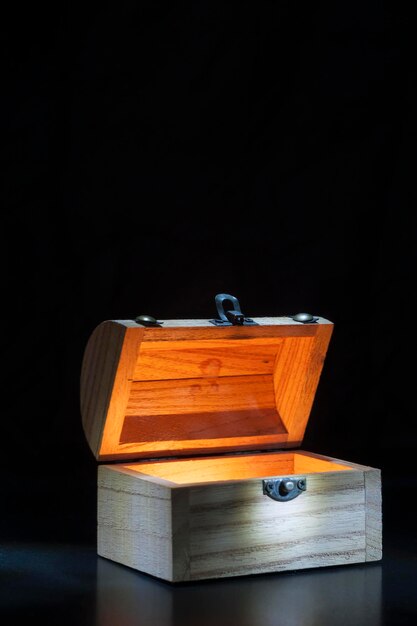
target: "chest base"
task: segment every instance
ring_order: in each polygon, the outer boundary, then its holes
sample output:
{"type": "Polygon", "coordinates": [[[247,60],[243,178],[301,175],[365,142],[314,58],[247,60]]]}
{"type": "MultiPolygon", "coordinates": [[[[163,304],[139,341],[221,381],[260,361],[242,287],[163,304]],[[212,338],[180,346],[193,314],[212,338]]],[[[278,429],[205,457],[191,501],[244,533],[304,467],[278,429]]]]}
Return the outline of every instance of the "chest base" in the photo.
{"type": "Polygon", "coordinates": [[[374,561],[382,559],[381,478],[377,469],[299,450],[288,452],[267,452],[185,459],[160,460],[99,466],[98,475],[98,555],[167,581],[176,582],[246,575],[374,561]],[[289,500],[277,501],[265,492],[265,483],[282,477],[293,483],[304,480],[306,488],[289,500]]]}

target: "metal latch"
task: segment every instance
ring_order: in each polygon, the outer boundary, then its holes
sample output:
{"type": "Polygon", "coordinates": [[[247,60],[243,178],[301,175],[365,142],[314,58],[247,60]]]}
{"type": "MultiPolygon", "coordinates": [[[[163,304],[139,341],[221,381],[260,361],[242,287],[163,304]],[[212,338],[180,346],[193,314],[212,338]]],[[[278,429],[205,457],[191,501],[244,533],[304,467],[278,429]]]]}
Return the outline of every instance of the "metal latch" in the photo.
{"type": "Polygon", "coordinates": [[[220,293],[215,296],[215,301],[219,319],[211,319],[208,321],[217,326],[246,325],[256,325],[258,324],[251,319],[244,316],[241,310],[239,302],[237,298],[229,294],[220,293]],[[226,306],[227,301],[230,306],[226,306]]]}
{"type": "Polygon", "coordinates": [[[263,482],[263,493],[273,499],[277,501],[285,502],[294,499],[307,489],[307,482],[305,477],[299,477],[297,478],[289,477],[284,478],[264,479],[263,482]]]}

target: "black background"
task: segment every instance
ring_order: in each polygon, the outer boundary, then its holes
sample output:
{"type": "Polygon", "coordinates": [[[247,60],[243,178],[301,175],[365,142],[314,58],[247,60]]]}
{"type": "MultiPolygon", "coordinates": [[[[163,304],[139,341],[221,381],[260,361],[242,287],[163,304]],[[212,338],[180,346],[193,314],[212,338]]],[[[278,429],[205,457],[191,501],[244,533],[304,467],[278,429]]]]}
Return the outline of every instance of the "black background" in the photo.
{"type": "MultiPolygon", "coordinates": [[[[225,291],[238,297],[245,315],[284,315],[306,310],[334,321],[335,329],[303,445],[304,449],[382,468],[386,481],[415,477],[416,419],[414,338],[416,269],[415,195],[416,89],[412,22],[401,3],[362,2],[121,2],[22,7],[4,24],[7,55],[3,98],[5,199],[1,216],[3,227],[3,349],[4,379],[1,464],[7,476],[4,499],[9,503],[2,517],[2,536],[9,540],[95,541],[96,465],[83,436],[79,406],[79,375],[84,347],[95,326],[105,319],[127,319],[146,312],[160,319],[215,316],[214,294],[225,291]]],[[[387,492],[384,513],[393,533],[412,528],[408,511],[387,492]]]]}

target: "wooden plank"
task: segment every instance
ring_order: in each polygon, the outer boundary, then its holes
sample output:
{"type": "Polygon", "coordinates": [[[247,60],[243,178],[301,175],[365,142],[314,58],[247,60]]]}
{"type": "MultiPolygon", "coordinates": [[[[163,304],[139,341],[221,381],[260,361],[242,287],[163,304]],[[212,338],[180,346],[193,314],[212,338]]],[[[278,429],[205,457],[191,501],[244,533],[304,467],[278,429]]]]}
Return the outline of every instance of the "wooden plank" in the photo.
{"type": "Polygon", "coordinates": [[[125,412],[126,416],[120,438],[120,443],[128,443],[152,441],[182,441],[233,438],[280,434],[286,432],[276,411],[272,376],[225,377],[213,380],[207,379],[199,379],[168,381],[135,382],[131,384],[129,400],[125,412]]]}
{"type": "Polygon", "coordinates": [[[244,342],[240,340],[176,341],[148,341],[142,343],[137,362],[133,375],[134,381],[187,379],[193,378],[214,380],[224,376],[238,376],[262,374],[272,374],[275,358],[282,344],[282,339],[278,338],[273,342],[267,338],[251,339],[244,342]]]}
{"type": "Polygon", "coordinates": [[[279,434],[233,437],[224,437],[205,439],[179,440],[168,440],[144,442],[124,443],[119,442],[112,452],[105,454],[101,453],[100,460],[106,461],[116,460],[188,456],[242,451],[261,450],[267,450],[285,447],[288,437],[288,433],[284,432],[279,434]]]}
{"type": "Polygon", "coordinates": [[[123,425],[126,413],[126,408],[130,392],[132,373],[137,359],[142,333],[137,332],[137,330],[128,328],[125,333],[122,349],[118,360],[117,369],[113,382],[110,400],[105,420],[100,448],[100,459],[104,455],[114,453],[118,447],[118,442],[123,425]]]}
{"type": "Polygon", "coordinates": [[[141,480],[123,472],[119,472],[111,467],[101,466],[99,470],[98,483],[98,554],[104,557],[136,569],[167,580],[172,580],[173,563],[172,558],[172,536],[171,491],[168,487],[149,481],[141,480]]]}
{"type": "Polygon", "coordinates": [[[171,512],[172,536],[172,581],[186,581],[190,579],[190,546],[189,542],[190,534],[190,493],[188,489],[174,489],[171,493],[171,500],[172,508],[171,512]]]}
{"type": "Polygon", "coordinates": [[[190,487],[190,529],[189,548],[190,560],[189,571],[191,580],[268,572],[362,562],[366,559],[365,526],[364,478],[362,472],[353,471],[324,474],[308,475],[308,490],[294,500],[284,503],[276,502],[262,494],[261,481],[252,481],[238,485],[216,485],[201,487],[190,487]]]}
{"type": "Polygon", "coordinates": [[[120,437],[119,444],[133,444],[140,445],[145,442],[154,443],[156,448],[161,441],[182,443],[182,448],[186,445],[193,445],[199,441],[204,443],[213,439],[215,447],[220,445],[220,441],[230,440],[229,442],[244,438],[257,438],[261,441],[260,437],[268,434],[272,436],[287,434],[275,409],[266,409],[262,411],[249,409],[237,411],[220,411],[166,415],[151,415],[138,416],[134,415],[126,417],[120,437]]]}
{"type": "MultiPolygon", "coordinates": [[[[275,408],[275,398],[272,377],[267,375],[227,377],[217,379],[198,379],[151,381],[135,381],[131,383],[129,399],[126,408],[126,415],[137,416],[182,415],[191,414],[239,411],[251,410],[260,415],[264,409],[270,409],[275,408]]],[[[160,438],[157,431],[155,439],[160,438]]],[[[157,429],[159,424],[154,424],[157,429]]]]}
{"type": "Polygon", "coordinates": [[[288,442],[302,441],[322,370],[333,327],[329,325],[319,325],[315,337],[293,338],[286,338],[280,351],[277,355],[274,372],[274,384],[277,410],[280,415],[289,434],[288,442]]]}
{"type": "Polygon", "coordinates": [[[80,384],[80,403],[84,431],[88,442],[97,459],[100,455],[102,447],[103,431],[106,430],[106,439],[111,441],[115,430],[119,434],[129,393],[129,376],[137,360],[137,352],[143,332],[134,331],[114,322],[103,322],[95,330],[91,336],[85,350],[82,366],[80,384]]]}
{"type": "Polygon", "coordinates": [[[170,320],[164,322],[163,326],[145,328],[143,341],[169,341],[190,340],[194,341],[218,339],[223,340],[240,340],[265,337],[281,337],[290,336],[297,337],[314,336],[320,324],[330,324],[326,319],[314,324],[304,324],[294,321],[290,318],[252,318],[260,325],[250,326],[238,326],[220,327],[213,325],[207,320],[170,320]]]}
{"type": "Polygon", "coordinates": [[[312,461],[316,460],[323,461],[327,463],[330,461],[335,464],[342,465],[346,467],[364,471],[374,468],[361,464],[349,461],[344,460],[337,458],[310,452],[303,450],[297,450],[297,455],[302,455],[303,459],[303,464],[305,462],[309,462],[308,459],[312,461]]]}
{"type": "Polygon", "coordinates": [[[294,455],[294,473],[315,473],[335,471],[349,471],[353,469],[362,470],[365,468],[334,459],[330,457],[317,457],[303,451],[298,451],[294,455]]]}
{"type": "Polygon", "coordinates": [[[364,472],[365,478],[366,526],[366,561],[377,561],[382,559],[382,506],[381,483],[381,473],[379,469],[369,468],[364,472]]]}
{"type": "MultiPolygon", "coordinates": [[[[304,324],[295,320],[291,317],[285,316],[264,316],[251,318],[257,325],[226,327],[213,325],[210,320],[206,318],[194,319],[177,319],[161,320],[161,327],[147,327],[147,330],[158,332],[159,329],[176,329],[189,328],[193,329],[204,328],[217,329],[221,331],[228,330],[232,328],[242,328],[249,331],[254,330],[257,334],[259,327],[272,326],[291,326],[298,328],[310,329],[322,324],[332,324],[332,322],[321,317],[317,316],[317,322],[309,324],[304,324]]],[[[122,320],[118,322],[134,327],[139,326],[132,320],[122,320]]]]}

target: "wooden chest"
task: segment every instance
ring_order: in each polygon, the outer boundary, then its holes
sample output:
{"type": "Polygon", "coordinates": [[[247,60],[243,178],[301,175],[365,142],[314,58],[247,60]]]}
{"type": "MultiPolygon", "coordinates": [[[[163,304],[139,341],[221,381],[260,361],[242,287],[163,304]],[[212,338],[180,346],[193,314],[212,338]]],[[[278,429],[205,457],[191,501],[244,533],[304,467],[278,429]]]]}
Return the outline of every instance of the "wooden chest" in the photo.
{"type": "Polygon", "coordinates": [[[209,320],[169,320],[149,326],[129,320],[104,322],[94,330],[85,351],[81,379],[81,409],[87,441],[100,464],[98,470],[98,555],[171,582],[176,582],[381,560],[381,493],[380,470],[300,450],[333,326],[324,318],[307,318],[307,323],[288,317],[273,317],[215,325],[209,320]]]}

